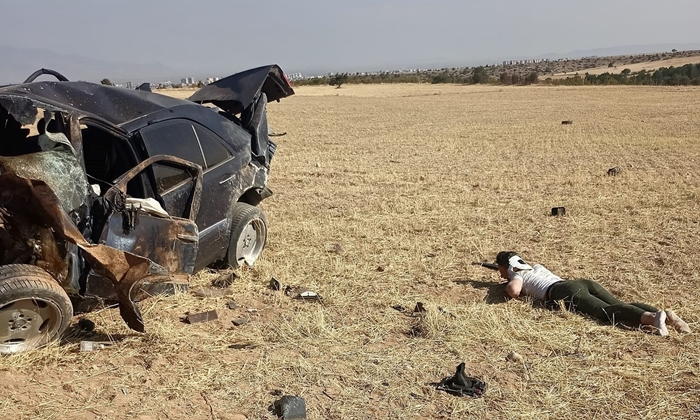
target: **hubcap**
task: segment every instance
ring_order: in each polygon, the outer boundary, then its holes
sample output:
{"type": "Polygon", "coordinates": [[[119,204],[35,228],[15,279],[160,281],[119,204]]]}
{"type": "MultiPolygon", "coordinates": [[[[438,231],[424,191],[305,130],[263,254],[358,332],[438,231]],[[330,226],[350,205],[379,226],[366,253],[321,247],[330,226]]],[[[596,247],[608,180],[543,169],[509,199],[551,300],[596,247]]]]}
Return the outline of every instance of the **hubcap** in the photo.
{"type": "Polygon", "coordinates": [[[238,239],[236,249],[236,255],[239,265],[244,263],[250,266],[257,260],[261,253],[264,246],[266,233],[265,230],[266,228],[263,222],[259,219],[254,219],[246,225],[238,239]]]}
{"type": "Polygon", "coordinates": [[[61,322],[61,315],[57,306],[49,301],[33,298],[13,300],[0,308],[0,346],[3,353],[12,353],[33,347],[41,341],[56,334],[61,322]]]}

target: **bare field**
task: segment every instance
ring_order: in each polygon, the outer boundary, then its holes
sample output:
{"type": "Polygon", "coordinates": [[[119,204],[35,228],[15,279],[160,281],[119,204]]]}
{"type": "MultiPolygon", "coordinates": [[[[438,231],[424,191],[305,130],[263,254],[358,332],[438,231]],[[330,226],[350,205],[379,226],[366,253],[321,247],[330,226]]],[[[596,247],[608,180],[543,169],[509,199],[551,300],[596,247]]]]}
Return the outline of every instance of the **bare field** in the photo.
{"type": "MultiPolygon", "coordinates": [[[[615,418],[671,419],[694,418],[700,410],[700,334],[660,336],[600,324],[577,315],[546,309],[522,300],[506,302],[495,273],[469,264],[472,260],[493,259],[498,250],[516,250],[529,261],[540,262],[565,278],[594,278],[623,299],[675,309],[696,331],[700,329],[699,271],[700,89],[648,87],[502,87],[427,85],[366,85],[298,89],[296,96],[269,105],[270,125],[280,133],[269,186],[276,193],[262,204],[271,231],[267,249],[255,268],[241,270],[227,297],[205,299],[185,294],[142,302],[147,334],[130,333],[114,308],[87,316],[97,323],[97,339],[112,335],[118,344],[95,353],[77,353],[79,332],[71,334],[62,345],[0,359],[0,413],[5,418],[72,419],[233,419],[236,412],[253,419],[273,419],[267,407],[283,393],[305,397],[310,419],[615,418]],[[481,377],[490,385],[483,399],[458,398],[438,391],[431,384],[449,375],[464,360],[468,375],[481,377]],[[284,285],[303,285],[323,295],[323,303],[297,301],[267,287],[273,275],[284,285]],[[220,320],[191,326],[178,321],[186,311],[218,310],[220,320]],[[256,308],[249,324],[235,328],[230,320],[247,315],[247,308],[256,308]],[[423,319],[407,316],[419,300],[428,308],[423,319]],[[552,206],[566,206],[566,217],[547,216],[552,206]],[[522,354],[522,363],[505,360],[510,350],[522,354]],[[620,176],[605,176],[613,165],[622,168],[620,176]],[[240,306],[235,310],[225,308],[232,298],[240,306]],[[402,304],[407,313],[390,308],[402,304]]],[[[207,285],[214,275],[202,273],[192,279],[194,285],[207,285]]]]}
{"type": "Polygon", "coordinates": [[[615,74],[620,73],[625,69],[628,69],[634,73],[644,70],[648,72],[652,72],[662,67],[681,67],[687,64],[695,64],[700,63],[700,56],[688,56],[690,57],[669,58],[671,59],[650,61],[640,63],[628,64],[620,64],[613,67],[604,66],[578,71],[577,72],[559,73],[549,76],[540,76],[543,78],[550,77],[553,79],[560,79],[572,76],[577,73],[581,75],[587,73],[593,75],[599,75],[607,72],[615,74]]]}

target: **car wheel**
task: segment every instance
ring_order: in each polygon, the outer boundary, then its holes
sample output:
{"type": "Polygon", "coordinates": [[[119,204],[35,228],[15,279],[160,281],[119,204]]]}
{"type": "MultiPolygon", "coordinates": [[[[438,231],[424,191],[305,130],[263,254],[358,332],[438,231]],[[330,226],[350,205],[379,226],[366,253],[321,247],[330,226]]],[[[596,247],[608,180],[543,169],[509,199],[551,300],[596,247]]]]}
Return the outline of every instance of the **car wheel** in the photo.
{"type": "Polygon", "coordinates": [[[38,348],[60,338],[61,334],[67,329],[70,324],[73,313],[73,307],[67,294],[59,284],[54,280],[50,274],[38,267],[30,265],[7,265],[0,267],[0,354],[7,354],[18,353],[38,348]]]}
{"type": "Polygon", "coordinates": [[[236,268],[245,265],[252,266],[260,256],[265,246],[267,235],[266,219],[262,211],[257,207],[244,203],[239,202],[234,205],[232,213],[231,233],[228,251],[226,260],[229,266],[236,268]]]}

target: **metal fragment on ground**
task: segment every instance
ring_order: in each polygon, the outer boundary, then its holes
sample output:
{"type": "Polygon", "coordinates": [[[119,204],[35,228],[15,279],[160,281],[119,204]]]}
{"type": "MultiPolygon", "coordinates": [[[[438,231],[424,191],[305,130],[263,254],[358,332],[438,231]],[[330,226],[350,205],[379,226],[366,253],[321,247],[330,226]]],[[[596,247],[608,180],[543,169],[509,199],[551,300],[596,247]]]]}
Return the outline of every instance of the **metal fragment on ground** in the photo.
{"type": "Polygon", "coordinates": [[[218,319],[218,316],[216,310],[212,310],[206,312],[194,314],[189,314],[185,317],[185,321],[190,324],[200,323],[213,321],[218,319]]]}
{"type": "Polygon", "coordinates": [[[306,407],[305,400],[300,397],[286,395],[273,403],[273,405],[275,414],[283,420],[306,420],[306,407]]]}
{"type": "Polygon", "coordinates": [[[269,284],[270,289],[277,291],[281,290],[281,284],[276,278],[272,277],[269,284]]]}
{"type": "Polygon", "coordinates": [[[307,290],[300,290],[294,298],[296,299],[312,301],[320,301],[323,299],[320,295],[313,291],[307,290]]]}

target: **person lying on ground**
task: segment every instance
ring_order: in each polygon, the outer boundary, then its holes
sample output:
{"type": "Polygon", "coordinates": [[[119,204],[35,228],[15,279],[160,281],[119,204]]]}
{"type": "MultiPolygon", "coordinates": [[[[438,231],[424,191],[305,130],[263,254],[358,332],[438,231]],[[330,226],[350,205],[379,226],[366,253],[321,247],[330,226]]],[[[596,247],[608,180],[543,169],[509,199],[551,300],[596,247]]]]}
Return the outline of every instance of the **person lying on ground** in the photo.
{"type": "Polygon", "coordinates": [[[506,293],[514,299],[523,294],[542,301],[546,303],[560,301],[564,301],[567,310],[576,311],[591,316],[603,322],[619,323],[634,327],[647,325],[655,327],[656,331],[663,336],[668,336],[667,325],[674,327],[680,333],[691,333],[690,328],[680,317],[670,310],[663,311],[643,303],[624,303],[615,297],[597,282],[585,279],[565,280],[557,276],[540,264],[530,266],[513,251],[502,251],[497,254],[496,263],[500,275],[506,282],[506,293]]]}

